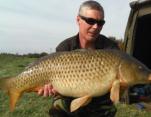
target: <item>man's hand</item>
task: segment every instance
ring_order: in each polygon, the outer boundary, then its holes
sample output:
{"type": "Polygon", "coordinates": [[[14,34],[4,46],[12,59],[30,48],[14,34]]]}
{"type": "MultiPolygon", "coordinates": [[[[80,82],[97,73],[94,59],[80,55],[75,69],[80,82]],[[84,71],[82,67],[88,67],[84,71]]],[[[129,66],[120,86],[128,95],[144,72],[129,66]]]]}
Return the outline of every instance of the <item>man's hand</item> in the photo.
{"type": "Polygon", "coordinates": [[[56,89],[55,91],[52,85],[48,84],[47,84],[45,85],[44,86],[44,87],[38,90],[38,95],[41,95],[45,97],[50,96],[55,96],[57,93],[56,89]]]}

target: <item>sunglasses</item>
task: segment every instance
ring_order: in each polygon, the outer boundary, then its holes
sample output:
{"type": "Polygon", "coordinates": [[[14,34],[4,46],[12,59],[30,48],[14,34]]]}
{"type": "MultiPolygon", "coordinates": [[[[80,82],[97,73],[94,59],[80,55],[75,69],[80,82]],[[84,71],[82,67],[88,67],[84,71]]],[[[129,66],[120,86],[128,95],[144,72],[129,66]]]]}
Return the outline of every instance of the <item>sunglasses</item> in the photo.
{"type": "Polygon", "coordinates": [[[105,22],[104,20],[98,20],[91,18],[85,17],[80,15],[81,19],[83,19],[87,24],[92,25],[96,24],[96,22],[98,26],[102,26],[106,23],[105,22]]]}

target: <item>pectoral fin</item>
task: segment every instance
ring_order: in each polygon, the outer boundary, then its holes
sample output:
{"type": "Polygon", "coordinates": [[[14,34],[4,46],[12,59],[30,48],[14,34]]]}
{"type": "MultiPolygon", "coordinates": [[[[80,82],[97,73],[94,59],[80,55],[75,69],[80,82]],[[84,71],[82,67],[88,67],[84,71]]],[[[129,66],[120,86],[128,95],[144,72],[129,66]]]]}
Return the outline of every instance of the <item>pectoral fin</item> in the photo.
{"type": "Polygon", "coordinates": [[[112,85],[111,91],[110,94],[110,98],[115,104],[119,102],[120,86],[120,81],[119,80],[115,80],[112,85]]]}
{"type": "Polygon", "coordinates": [[[72,112],[78,109],[83,106],[87,105],[92,99],[93,98],[89,95],[86,95],[86,96],[75,99],[71,102],[70,109],[71,113],[72,112]]]}

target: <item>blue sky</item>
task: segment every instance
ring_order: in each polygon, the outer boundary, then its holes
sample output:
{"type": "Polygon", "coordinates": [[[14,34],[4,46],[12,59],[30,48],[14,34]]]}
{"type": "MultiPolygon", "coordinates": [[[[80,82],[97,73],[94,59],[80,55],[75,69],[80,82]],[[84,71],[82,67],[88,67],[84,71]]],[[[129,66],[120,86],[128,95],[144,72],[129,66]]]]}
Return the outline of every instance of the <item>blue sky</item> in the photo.
{"type": "MultiPolygon", "coordinates": [[[[6,52],[9,53],[16,53],[21,54],[32,53],[49,52],[55,51],[55,47],[62,41],[67,38],[74,35],[78,33],[78,28],[76,22],[76,16],[80,5],[84,0],[0,0],[0,53],[6,52]]],[[[106,22],[101,33],[107,36],[113,36],[120,39],[124,37],[124,33],[129,14],[130,10],[129,4],[130,0],[95,0],[101,3],[104,8],[105,12],[105,18],[106,22]]]]}

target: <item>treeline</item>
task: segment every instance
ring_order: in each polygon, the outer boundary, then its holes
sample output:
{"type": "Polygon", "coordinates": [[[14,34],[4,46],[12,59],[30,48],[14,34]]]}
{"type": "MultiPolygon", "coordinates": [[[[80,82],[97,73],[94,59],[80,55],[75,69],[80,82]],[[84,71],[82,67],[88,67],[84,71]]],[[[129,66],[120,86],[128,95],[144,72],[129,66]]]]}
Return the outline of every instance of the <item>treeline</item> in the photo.
{"type": "Polygon", "coordinates": [[[4,55],[9,56],[16,56],[20,57],[18,56],[23,57],[36,58],[38,58],[48,55],[48,53],[44,52],[40,53],[33,53],[23,54],[21,55],[17,53],[16,54],[6,53],[0,53],[1,56],[6,56],[4,55]]]}
{"type": "Polygon", "coordinates": [[[23,56],[25,56],[31,58],[38,58],[48,55],[48,53],[44,52],[40,53],[30,53],[22,55],[23,56]]]}

